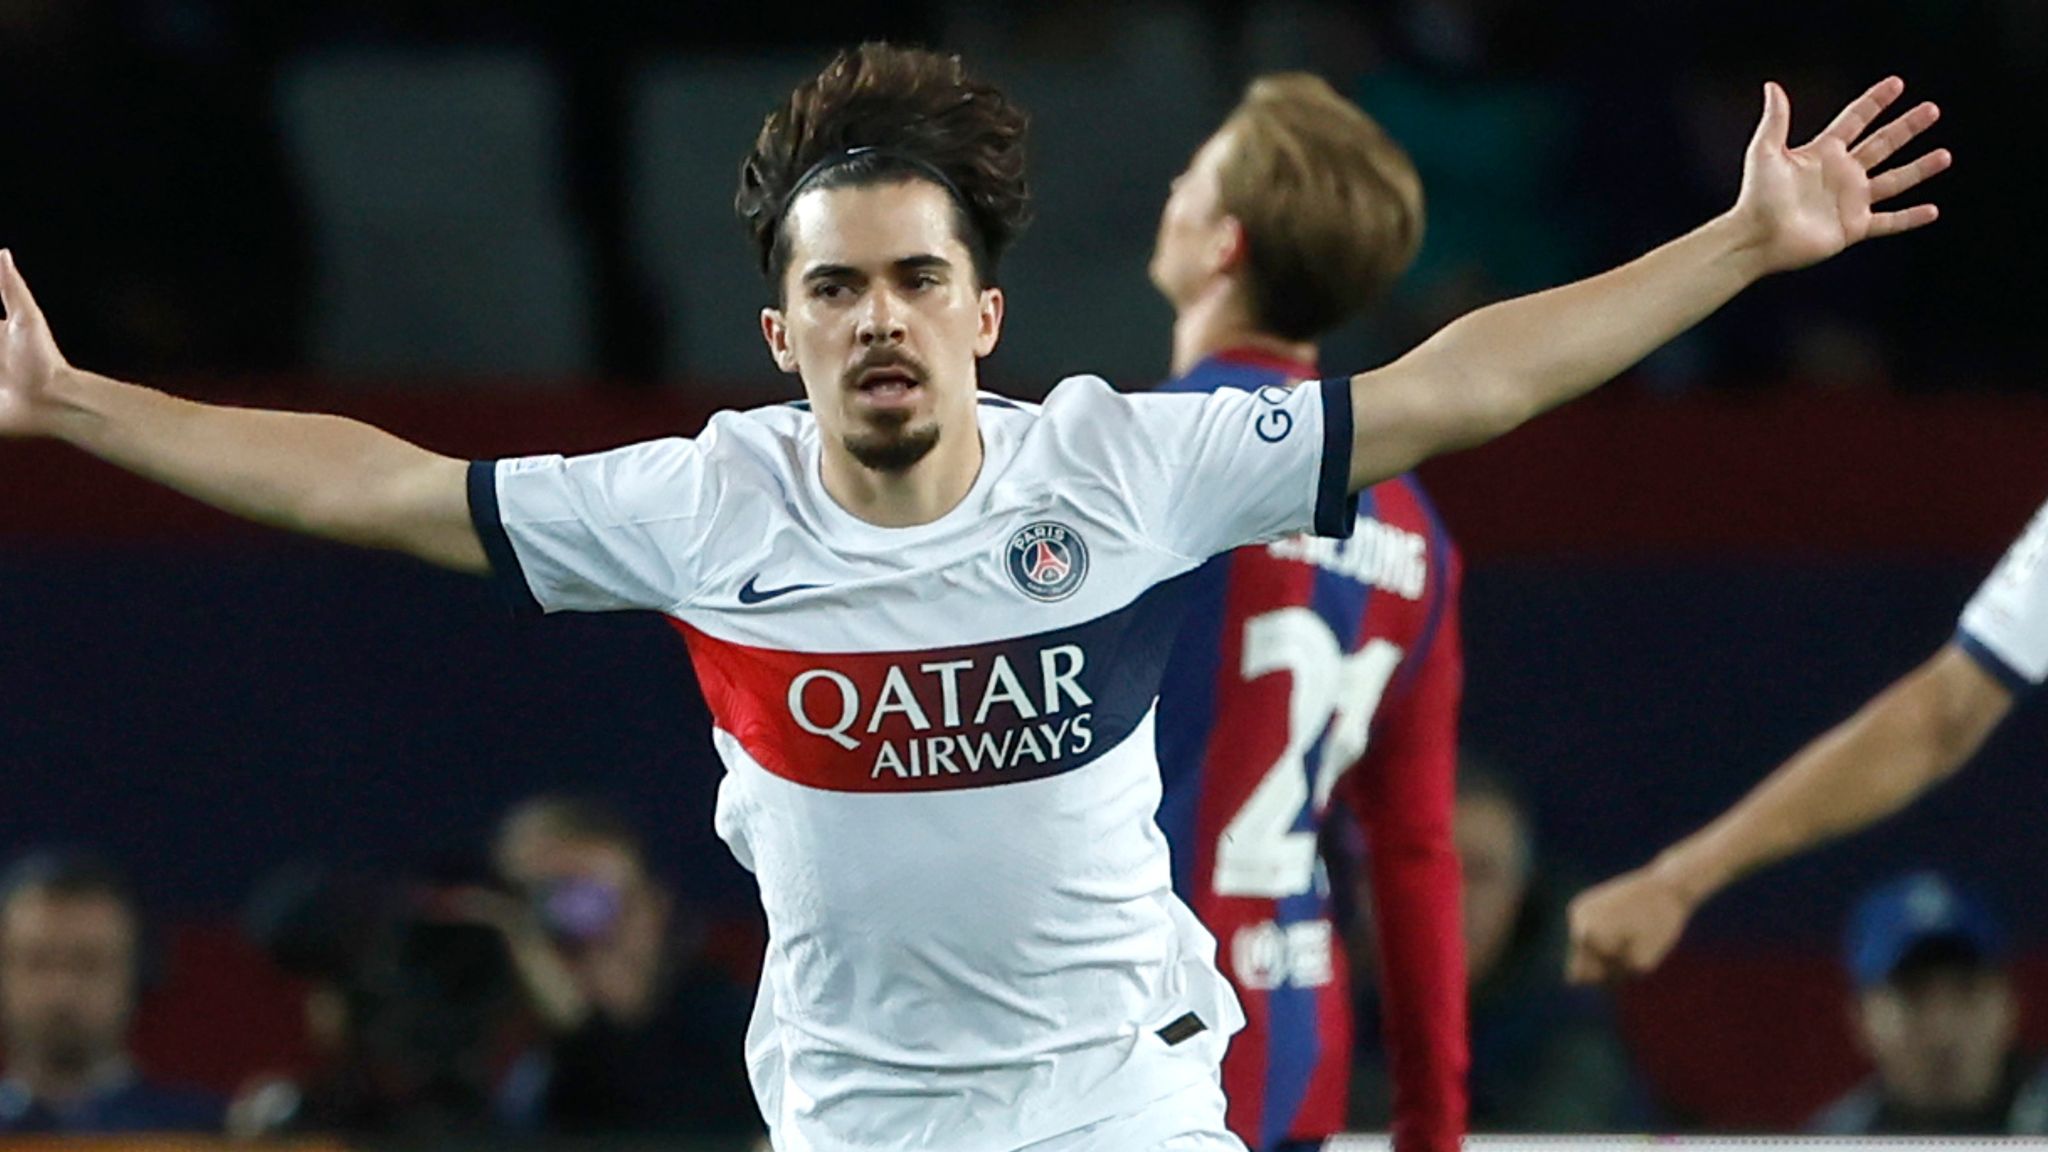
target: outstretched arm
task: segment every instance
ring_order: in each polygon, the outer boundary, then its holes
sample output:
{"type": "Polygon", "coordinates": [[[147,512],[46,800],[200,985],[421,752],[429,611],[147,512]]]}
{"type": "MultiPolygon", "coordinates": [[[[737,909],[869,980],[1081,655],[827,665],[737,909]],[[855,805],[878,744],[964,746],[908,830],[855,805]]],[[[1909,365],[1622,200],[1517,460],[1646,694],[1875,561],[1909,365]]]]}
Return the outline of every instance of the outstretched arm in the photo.
{"type": "Polygon", "coordinates": [[[1888,77],[1846,107],[1820,135],[1799,148],[1788,147],[1789,99],[1778,85],[1766,84],[1764,113],[1746,152],[1741,192],[1729,212],[1621,267],[1573,284],[1492,305],[1459,318],[1400,360],[1353,378],[1353,491],[1407,470],[1428,457],[1485,442],[1598,386],[1697,323],[1761,277],[1824,260],[1861,240],[1908,231],[1937,219],[1931,203],[1889,212],[1873,209],[1950,166],[1950,154],[1940,149],[1893,169],[1875,171],[1939,117],[1934,104],[1922,103],[1866,137],[1865,132],[1904,91],[1903,81],[1888,77]]]}
{"type": "Polygon", "coordinates": [[[406,552],[438,565],[480,574],[489,566],[468,510],[465,462],[435,454],[360,422],[334,416],[254,410],[199,404],[74,368],[65,361],[10,252],[0,252],[0,299],[7,315],[0,337],[0,436],[40,436],[64,440],[102,459],[243,518],[339,541],[406,552]]]}
{"type": "Polygon", "coordinates": [[[1699,904],[1746,873],[1872,824],[1902,809],[1965,764],[2009,710],[2013,693],[1958,644],[1953,642],[1836,727],[1809,744],[1718,819],[1660,854],[1652,863],[1584,892],[1572,903],[1569,977],[1576,982],[1597,982],[1648,971],[1663,961],[1699,904]]]}

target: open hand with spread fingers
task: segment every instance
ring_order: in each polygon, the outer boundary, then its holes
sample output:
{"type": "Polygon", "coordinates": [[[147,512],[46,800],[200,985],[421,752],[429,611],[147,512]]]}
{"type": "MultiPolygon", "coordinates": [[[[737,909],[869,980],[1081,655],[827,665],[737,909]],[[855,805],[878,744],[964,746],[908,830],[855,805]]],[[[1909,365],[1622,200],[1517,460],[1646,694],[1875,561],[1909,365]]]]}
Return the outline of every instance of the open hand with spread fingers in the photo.
{"type": "Polygon", "coordinates": [[[68,367],[41,312],[15,264],[11,251],[0,250],[0,303],[5,309],[4,326],[0,326],[0,436],[27,436],[47,434],[53,403],[49,392],[56,375],[68,367]]]}
{"type": "Polygon", "coordinates": [[[1909,231],[1934,222],[1939,214],[1932,203],[1885,210],[1877,208],[1950,167],[1952,155],[1940,148],[1907,162],[1885,168],[1887,161],[1939,119],[1939,108],[1924,101],[1871,132],[1871,126],[1904,93],[1904,81],[1888,76],[1846,106],[1821,133],[1799,148],[1787,146],[1791,114],[1789,98],[1777,83],[1766,83],[1764,112],[1747,150],[1740,194],[1731,214],[1746,227],[1765,272],[1787,271],[1820,262],[1865,239],[1909,231]]]}

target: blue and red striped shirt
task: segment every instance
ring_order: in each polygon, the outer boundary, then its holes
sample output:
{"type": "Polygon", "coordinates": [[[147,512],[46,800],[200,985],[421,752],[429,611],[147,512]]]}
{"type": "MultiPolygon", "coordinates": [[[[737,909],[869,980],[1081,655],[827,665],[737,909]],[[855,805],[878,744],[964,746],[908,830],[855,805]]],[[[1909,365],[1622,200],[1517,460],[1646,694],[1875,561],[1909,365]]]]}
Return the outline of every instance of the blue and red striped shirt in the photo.
{"type": "MultiPolygon", "coordinates": [[[[1460,564],[1455,548],[1415,478],[1402,475],[1362,492],[1353,533],[1345,540],[1293,537],[1216,556],[1193,575],[1187,618],[1170,657],[1158,709],[1158,750],[1165,783],[1159,821],[1171,844],[1175,888],[1219,940],[1219,965],[1238,990],[1248,1021],[1224,1061],[1230,1127],[1255,1150],[1326,1137],[1343,1129],[1351,1054],[1350,988],[1317,846],[1336,799],[1342,799],[1366,831],[1396,1108],[1393,1136],[1400,1152],[1454,1152],[1465,1124],[1466,1016],[1458,867],[1451,836],[1462,663],[1458,611],[1460,564]]],[[[1252,352],[1224,352],[1164,387],[1179,392],[1288,387],[1315,376],[1314,366],[1252,352]]]]}

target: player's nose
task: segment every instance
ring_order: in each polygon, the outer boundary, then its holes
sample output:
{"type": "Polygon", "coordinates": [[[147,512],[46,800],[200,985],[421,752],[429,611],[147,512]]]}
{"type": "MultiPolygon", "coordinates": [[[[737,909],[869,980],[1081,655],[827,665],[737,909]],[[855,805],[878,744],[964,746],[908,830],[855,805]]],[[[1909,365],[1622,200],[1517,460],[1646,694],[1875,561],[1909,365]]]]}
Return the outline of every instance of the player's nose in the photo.
{"type": "Polygon", "coordinates": [[[903,308],[892,291],[881,290],[869,292],[857,321],[857,337],[862,345],[869,346],[881,343],[901,343],[907,336],[903,308]]]}

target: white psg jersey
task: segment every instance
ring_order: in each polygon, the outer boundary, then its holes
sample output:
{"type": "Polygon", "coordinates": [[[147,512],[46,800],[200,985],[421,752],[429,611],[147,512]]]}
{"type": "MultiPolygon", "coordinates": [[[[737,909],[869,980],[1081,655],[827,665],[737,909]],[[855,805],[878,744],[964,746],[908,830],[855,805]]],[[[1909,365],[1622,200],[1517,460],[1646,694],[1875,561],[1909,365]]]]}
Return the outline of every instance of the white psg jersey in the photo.
{"type": "Polygon", "coordinates": [[[819,429],[798,405],[717,414],[697,440],[663,440],[573,460],[546,456],[474,466],[470,501],[495,569],[519,596],[548,610],[650,609],[666,614],[688,642],[725,766],[715,827],[759,883],[771,938],[746,1059],[778,1149],[1011,1149],[1112,1117],[1214,1077],[1224,1044],[1243,1016],[1213,965],[1214,942],[1171,892],[1166,844],[1153,818],[1161,795],[1151,721],[1162,664],[1177,630],[1170,580],[1231,547],[1309,529],[1340,535],[1349,527],[1350,400],[1345,382],[1250,393],[1123,395],[1087,376],[1063,382],[1041,406],[982,396],[977,410],[986,459],[966,499],[936,522],[908,528],[877,528],[844,511],[821,488],[819,429]]]}
{"type": "Polygon", "coordinates": [[[1967,606],[1960,620],[1958,640],[1966,650],[2017,694],[2048,680],[2048,504],[2044,504],[1967,606]]]}

